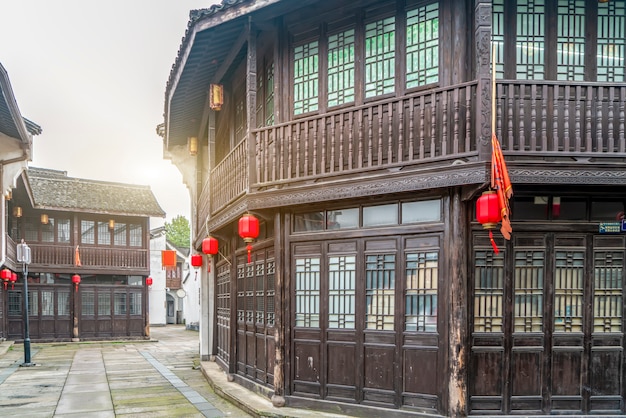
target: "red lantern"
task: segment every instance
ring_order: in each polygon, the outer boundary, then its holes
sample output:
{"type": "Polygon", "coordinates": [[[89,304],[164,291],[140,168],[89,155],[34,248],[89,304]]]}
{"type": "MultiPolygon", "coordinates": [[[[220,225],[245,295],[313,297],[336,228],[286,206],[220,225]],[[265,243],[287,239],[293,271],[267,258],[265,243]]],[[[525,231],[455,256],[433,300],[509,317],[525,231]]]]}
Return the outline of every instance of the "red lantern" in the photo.
{"type": "Polygon", "coordinates": [[[202,255],[198,254],[195,254],[191,256],[191,265],[195,268],[201,267],[202,265],[202,255]]]}
{"type": "Polygon", "coordinates": [[[492,231],[502,219],[502,216],[498,199],[497,192],[489,190],[484,192],[478,199],[476,203],[476,217],[478,222],[482,224],[484,229],[488,229],[491,243],[495,253],[498,255],[499,251],[494,240],[492,231]]]}
{"type": "Polygon", "coordinates": [[[72,276],[72,282],[75,286],[75,291],[79,290],[78,289],[78,285],[80,284],[81,280],[81,279],[80,275],[76,274],[72,276]]]}
{"type": "Polygon", "coordinates": [[[151,286],[153,283],[153,279],[151,277],[147,277],[146,280],[146,284],[147,286],[151,286]]]}
{"type": "Polygon", "coordinates": [[[12,286],[12,290],[14,289],[14,285],[17,281],[17,274],[13,272],[12,272],[10,277],[9,280],[10,281],[12,286]]]}
{"type": "Polygon", "coordinates": [[[239,234],[247,244],[246,248],[248,253],[248,263],[252,262],[251,261],[251,251],[252,247],[250,243],[259,236],[259,220],[251,214],[246,214],[239,219],[238,226],[239,234]]]}
{"type": "Polygon", "coordinates": [[[202,243],[202,252],[208,255],[214,255],[218,253],[218,245],[219,243],[217,239],[210,236],[206,238],[205,238],[202,243]]]}
{"type": "Polygon", "coordinates": [[[6,269],[1,270],[0,273],[0,277],[4,283],[4,289],[7,290],[7,285],[12,275],[10,270],[5,268],[6,269]]]}

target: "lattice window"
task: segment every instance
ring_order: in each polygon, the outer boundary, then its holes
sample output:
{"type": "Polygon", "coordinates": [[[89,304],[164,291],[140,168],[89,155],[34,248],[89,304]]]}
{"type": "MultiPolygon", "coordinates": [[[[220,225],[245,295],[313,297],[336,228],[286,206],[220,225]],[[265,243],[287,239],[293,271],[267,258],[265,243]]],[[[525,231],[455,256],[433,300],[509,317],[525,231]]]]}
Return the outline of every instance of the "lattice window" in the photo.
{"type": "Polygon", "coordinates": [[[293,103],[294,107],[294,114],[297,115],[318,110],[319,66],[319,49],[318,42],[314,41],[294,48],[294,79],[293,83],[294,87],[293,103]]]}
{"type": "Polygon", "coordinates": [[[368,255],[366,259],[366,328],[377,330],[394,330],[395,306],[395,254],[380,254],[378,255],[368,255]]]}
{"type": "Polygon", "coordinates": [[[584,271],[584,253],[581,251],[556,251],[555,256],[555,261],[556,265],[554,283],[554,309],[555,313],[554,322],[554,332],[582,332],[583,312],[583,293],[584,271]]]}
{"type": "Polygon", "coordinates": [[[622,332],[623,292],[624,256],[623,251],[597,251],[594,255],[594,287],[593,310],[593,332],[622,332]]]}
{"type": "Polygon", "coordinates": [[[114,314],[117,315],[126,315],[127,313],[127,294],[125,293],[114,293],[114,314]]]}
{"type": "Polygon", "coordinates": [[[514,285],[514,332],[542,332],[543,328],[543,299],[544,277],[545,266],[544,265],[544,253],[541,251],[516,251],[515,256],[514,285]]]}
{"type": "Polygon", "coordinates": [[[41,293],[41,316],[54,316],[54,291],[42,290],[41,293]]]}
{"type": "Polygon", "coordinates": [[[141,224],[132,224],[132,223],[128,225],[129,229],[129,233],[130,239],[129,245],[132,247],[141,247],[143,239],[143,229],[141,224]]]}
{"type": "Polygon", "coordinates": [[[126,246],[127,241],[126,228],[126,224],[124,223],[119,223],[119,222],[115,224],[114,231],[114,245],[121,246],[126,246]]]}
{"type": "Polygon", "coordinates": [[[275,289],[275,259],[270,259],[267,263],[267,275],[266,298],[266,320],[267,326],[273,326],[275,323],[275,307],[274,303],[275,289]]]}
{"type": "Polygon", "coordinates": [[[438,296],[438,252],[406,253],[406,283],[405,300],[406,304],[405,323],[405,331],[437,332],[438,296]]]}
{"type": "Polygon", "coordinates": [[[81,316],[95,316],[95,296],[94,292],[82,292],[81,297],[81,316]]]}
{"type": "Polygon", "coordinates": [[[624,2],[614,1],[598,3],[597,38],[597,81],[606,82],[621,82],[625,81],[626,40],[626,7],[624,2]]]}
{"type": "Polygon", "coordinates": [[[137,292],[133,292],[129,293],[129,307],[130,315],[141,315],[142,313],[142,294],[137,292]]]}
{"type": "Polygon", "coordinates": [[[557,27],[557,79],[574,81],[577,80],[584,80],[585,42],[585,0],[558,0],[557,27]]]}
{"type": "Polygon", "coordinates": [[[492,5],[492,42],[495,47],[495,60],[496,78],[500,79],[504,79],[504,26],[505,28],[504,19],[504,0],[493,0],[492,5]]]}
{"type": "Polygon", "coordinates": [[[70,219],[57,219],[57,242],[62,243],[70,243],[70,219]]]}
{"type": "Polygon", "coordinates": [[[267,62],[258,75],[257,80],[257,91],[260,97],[257,97],[257,127],[270,126],[274,124],[274,62],[267,62]]]}
{"type": "Polygon", "coordinates": [[[328,279],[329,305],[329,314],[328,324],[329,328],[355,329],[356,295],[356,256],[333,256],[329,258],[329,275],[328,279]]]}
{"type": "Polygon", "coordinates": [[[69,316],[70,312],[70,293],[66,291],[57,291],[57,316],[69,316]]]}
{"type": "Polygon", "coordinates": [[[335,34],[329,36],[328,41],[328,106],[335,106],[354,101],[355,95],[355,32],[353,28],[345,31],[335,34]]]}
{"type": "Polygon", "coordinates": [[[22,296],[21,292],[17,291],[13,291],[9,290],[8,293],[8,316],[18,316],[22,315],[22,296]]]}
{"type": "Polygon", "coordinates": [[[230,306],[231,302],[230,293],[230,267],[227,263],[218,267],[217,272],[216,286],[217,296],[217,356],[225,360],[229,360],[230,342],[230,306]]]}
{"type": "MultiPolygon", "coordinates": [[[[81,220],[81,244],[95,244],[95,221],[81,220]]],[[[68,239],[69,237],[69,230],[68,232],[68,239]]]]}
{"type": "Polygon", "coordinates": [[[254,264],[250,263],[246,265],[246,288],[245,297],[246,323],[253,323],[254,321],[255,308],[254,304],[255,288],[255,283],[254,264]]]}
{"type": "Polygon", "coordinates": [[[42,224],[41,227],[41,238],[43,242],[54,242],[55,226],[55,219],[51,217],[49,217],[48,222],[47,224],[42,224]]]}
{"type": "Polygon", "coordinates": [[[407,13],[406,62],[406,87],[410,88],[438,82],[439,46],[439,12],[438,3],[434,3],[410,10],[407,13]]]}
{"type": "Polygon", "coordinates": [[[101,316],[107,316],[111,315],[111,294],[109,293],[99,293],[98,296],[98,315],[101,316]]]}
{"type": "Polygon", "coordinates": [[[39,314],[39,301],[38,294],[39,292],[35,290],[29,290],[28,295],[28,304],[29,302],[28,310],[29,316],[35,316],[39,314]]]}
{"type": "Polygon", "coordinates": [[[320,258],[315,257],[309,258],[300,258],[296,259],[295,279],[295,325],[301,327],[319,327],[320,313],[320,258]]]}
{"type": "Polygon", "coordinates": [[[475,252],[475,281],[474,304],[474,332],[503,332],[503,304],[504,282],[504,252],[500,252],[497,256],[493,251],[481,250],[475,252]]]}
{"type": "Polygon", "coordinates": [[[245,322],[245,274],[246,271],[245,264],[239,264],[237,267],[237,322],[245,322]]]}
{"type": "Polygon", "coordinates": [[[395,16],[384,19],[367,24],[365,28],[365,96],[368,98],[394,92],[395,72],[395,16]]]}
{"type": "Polygon", "coordinates": [[[107,222],[97,222],[98,226],[98,231],[97,244],[102,245],[111,245],[111,234],[109,228],[109,223],[107,222]]]}
{"type": "Polygon", "coordinates": [[[518,0],[516,17],[517,21],[516,48],[516,73],[518,79],[531,79],[542,80],[545,76],[544,60],[545,40],[545,7],[544,0],[518,0]]]}
{"type": "Polygon", "coordinates": [[[264,324],[265,314],[265,291],[264,287],[265,283],[265,259],[256,263],[256,289],[255,293],[256,309],[256,315],[255,320],[257,324],[262,326],[264,324]]]}

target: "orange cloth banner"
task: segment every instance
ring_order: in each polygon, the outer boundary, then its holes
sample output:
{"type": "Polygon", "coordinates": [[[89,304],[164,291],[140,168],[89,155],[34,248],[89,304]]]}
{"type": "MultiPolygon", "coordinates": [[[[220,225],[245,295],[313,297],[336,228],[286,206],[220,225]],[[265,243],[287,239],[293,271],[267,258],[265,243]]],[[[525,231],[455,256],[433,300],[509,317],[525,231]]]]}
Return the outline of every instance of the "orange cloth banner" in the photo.
{"type": "Polygon", "coordinates": [[[512,231],[510,220],[510,209],[509,200],[513,194],[512,186],[499,141],[494,132],[492,135],[492,159],[491,182],[491,188],[497,191],[499,205],[502,217],[500,231],[505,239],[510,240],[512,231]]]}
{"type": "Polygon", "coordinates": [[[176,265],[176,252],[173,250],[163,250],[162,253],[162,268],[166,270],[175,269],[176,265]]]}
{"type": "Polygon", "coordinates": [[[75,253],[74,262],[75,266],[79,266],[78,267],[82,266],[81,260],[80,259],[79,246],[77,245],[75,249],[75,253]]]}

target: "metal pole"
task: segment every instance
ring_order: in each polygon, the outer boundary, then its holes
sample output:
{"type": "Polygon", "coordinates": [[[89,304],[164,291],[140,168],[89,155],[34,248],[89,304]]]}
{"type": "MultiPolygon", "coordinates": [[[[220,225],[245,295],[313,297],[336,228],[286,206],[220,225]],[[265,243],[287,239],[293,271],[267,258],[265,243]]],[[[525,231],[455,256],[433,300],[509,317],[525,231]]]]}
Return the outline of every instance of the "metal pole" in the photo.
{"type": "Polygon", "coordinates": [[[31,366],[31,349],[29,333],[29,310],[28,287],[28,268],[26,263],[23,263],[24,294],[24,358],[24,362],[23,366],[31,366]]]}

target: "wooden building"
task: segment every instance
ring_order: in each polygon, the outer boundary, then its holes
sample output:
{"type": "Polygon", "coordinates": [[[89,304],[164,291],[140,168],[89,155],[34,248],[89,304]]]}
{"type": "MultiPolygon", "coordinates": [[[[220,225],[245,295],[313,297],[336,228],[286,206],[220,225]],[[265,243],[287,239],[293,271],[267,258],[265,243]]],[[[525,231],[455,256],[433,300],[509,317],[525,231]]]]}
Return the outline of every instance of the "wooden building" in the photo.
{"type": "Polygon", "coordinates": [[[216,360],[237,382],[266,392],[276,404],[338,410],[361,416],[466,415],[626,414],[624,292],[626,160],[625,119],[626,95],[626,5],[624,1],[514,0],[352,0],[223,0],[220,4],[193,12],[166,85],[163,135],[164,155],[178,166],[191,190],[193,243],[197,252],[208,234],[220,240],[210,273],[203,269],[201,355],[216,360]],[[489,187],[492,131],[499,137],[513,185],[511,241],[496,233],[497,254],[475,216],[475,199],[489,187]],[[237,222],[247,212],[261,220],[261,230],[248,255],[237,222]]]}
{"type": "Polygon", "coordinates": [[[2,271],[17,275],[17,283],[9,284],[5,281],[0,298],[3,302],[0,330],[6,339],[20,340],[24,337],[23,294],[23,278],[27,268],[28,280],[29,333],[32,341],[96,340],[117,338],[142,339],[149,337],[148,316],[148,294],[145,282],[150,273],[150,216],[165,216],[149,187],[68,177],[66,172],[32,167],[24,171],[17,181],[10,200],[7,200],[7,233],[5,237],[7,254],[2,271]],[[16,246],[23,241],[29,246],[31,254],[30,264],[26,265],[17,258],[16,246]],[[74,277],[81,279],[77,284],[74,277]]]}

